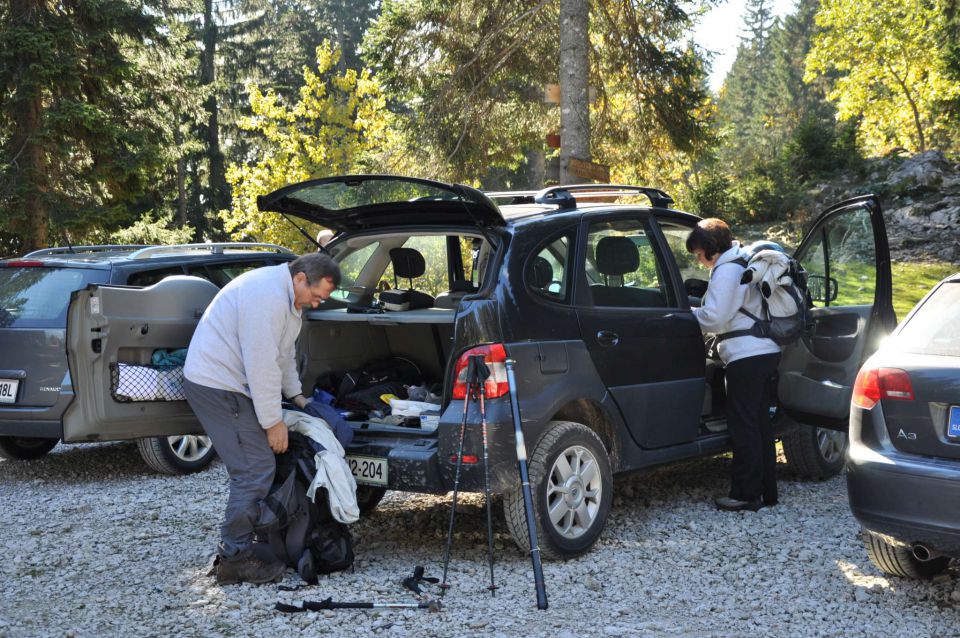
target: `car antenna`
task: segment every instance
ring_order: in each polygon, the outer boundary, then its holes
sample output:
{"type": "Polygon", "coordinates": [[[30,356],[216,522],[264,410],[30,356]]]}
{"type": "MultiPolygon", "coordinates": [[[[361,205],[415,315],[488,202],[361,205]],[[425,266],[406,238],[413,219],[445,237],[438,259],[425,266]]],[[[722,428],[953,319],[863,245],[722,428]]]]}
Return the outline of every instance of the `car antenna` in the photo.
{"type": "Polygon", "coordinates": [[[280,215],[296,228],[301,234],[317,247],[318,251],[329,254],[325,247],[320,244],[317,240],[308,233],[300,226],[295,222],[288,217],[285,213],[281,212],[280,211],[280,215]]]}
{"type": "Polygon", "coordinates": [[[460,184],[452,184],[459,197],[459,201],[475,225],[490,245],[494,245],[492,238],[489,234],[487,229],[481,224],[470,209],[470,208],[466,203],[466,199],[465,195],[460,184]]]}

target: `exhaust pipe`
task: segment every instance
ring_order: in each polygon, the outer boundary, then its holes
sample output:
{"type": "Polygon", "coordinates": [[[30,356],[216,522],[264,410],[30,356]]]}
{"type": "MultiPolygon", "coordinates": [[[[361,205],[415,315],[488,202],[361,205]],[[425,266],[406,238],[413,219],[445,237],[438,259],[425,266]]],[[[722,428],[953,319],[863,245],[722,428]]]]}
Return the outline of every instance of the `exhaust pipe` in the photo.
{"type": "Polygon", "coordinates": [[[942,554],[936,550],[932,549],[921,543],[916,543],[911,547],[912,556],[921,562],[926,562],[932,560],[941,556],[942,554]]]}

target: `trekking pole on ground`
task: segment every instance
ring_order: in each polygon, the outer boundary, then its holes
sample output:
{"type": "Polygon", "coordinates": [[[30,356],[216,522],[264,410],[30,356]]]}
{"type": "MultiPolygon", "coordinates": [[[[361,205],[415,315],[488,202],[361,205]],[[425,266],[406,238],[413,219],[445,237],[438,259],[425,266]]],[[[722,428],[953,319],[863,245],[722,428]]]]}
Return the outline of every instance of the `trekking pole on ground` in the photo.
{"type": "Polygon", "coordinates": [[[487,424],[485,409],[485,400],[486,394],[485,389],[486,381],[490,375],[490,371],[484,360],[483,355],[472,355],[469,360],[470,364],[474,367],[476,386],[475,386],[479,401],[483,450],[484,489],[487,521],[488,558],[490,573],[490,584],[488,588],[494,597],[496,588],[494,574],[493,536],[490,486],[489,473],[487,424]]]}
{"type": "Polygon", "coordinates": [[[286,613],[299,613],[309,611],[317,611],[339,609],[426,609],[432,612],[440,612],[441,604],[439,600],[409,603],[391,602],[380,603],[376,602],[334,602],[331,597],[321,601],[304,601],[299,607],[279,602],[275,604],[275,610],[286,613]]]}
{"type": "Polygon", "coordinates": [[[538,541],[534,509],[528,472],[527,455],[518,401],[514,369],[515,361],[511,359],[506,359],[506,368],[516,440],[516,447],[521,484],[528,530],[538,609],[544,610],[548,608],[540,551],[538,541]]]}
{"type": "Polygon", "coordinates": [[[462,461],[462,456],[468,410],[473,383],[473,379],[470,374],[470,367],[468,366],[466,382],[466,393],[464,398],[463,411],[459,431],[459,442],[455,461],[456,465],[454,487],[448,532],[446,540],[444,557],[443,574],[440,586],[441,590],[441,597],[449,587],[447,576],[453,537],[453,533],[460,476],[462,461]]]}

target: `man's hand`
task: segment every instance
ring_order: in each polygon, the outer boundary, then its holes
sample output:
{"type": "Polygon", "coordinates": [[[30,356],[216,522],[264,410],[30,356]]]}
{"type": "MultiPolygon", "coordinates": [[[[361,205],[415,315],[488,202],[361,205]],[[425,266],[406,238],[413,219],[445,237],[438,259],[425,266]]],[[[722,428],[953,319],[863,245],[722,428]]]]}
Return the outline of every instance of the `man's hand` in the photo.
{"type": "Polygon", "coordinates": [[[301,409],[304,409],[308,405],[310,401],[302,395],[296,395],[291,401],[301,409]]]}
{"type": "Polygon", "coordinates": [[[266,429],[267,440],[270,447],[276,454],[280,454],[286,451],[288,444],[288,432],[286,424],[281,420],[272,426],[266,429]]]}

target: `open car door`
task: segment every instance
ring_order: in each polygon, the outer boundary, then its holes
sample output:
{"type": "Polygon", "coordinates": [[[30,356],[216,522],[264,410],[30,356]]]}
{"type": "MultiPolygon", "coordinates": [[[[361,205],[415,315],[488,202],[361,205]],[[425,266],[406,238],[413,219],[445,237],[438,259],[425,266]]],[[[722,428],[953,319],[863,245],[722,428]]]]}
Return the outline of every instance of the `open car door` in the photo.
{"type": "Polygon", "coordinates": [[[892,305],[892,284],[888,241],[879,201],[873,194],[846,200],[826,210],[817,220],[794,255],[809,274],[808,286],[814,305],[811,313],[815,324],[813,335],[785,348],[781,365],[778,394],[781,405],[795,421],[832,429],[846,430],[853,385],[861,363],[876,349],[879,340],[895,328],[896,320],[892,305]]]}
{"type": "Polygon", "coordinates": [[[213,283],[196,277],[172,276],[146,288],[94,284],[73,293],[67,315],[67,356],[75,396],[63,416],[63,440],[69,442],[128,439],[155,436],[202,433],[202,429],[184,398],[182,387],[182,367],[168,361],[155,364],[155,351],[171,351],[187,347],[202,313],[219,290],[213,283]]]}

